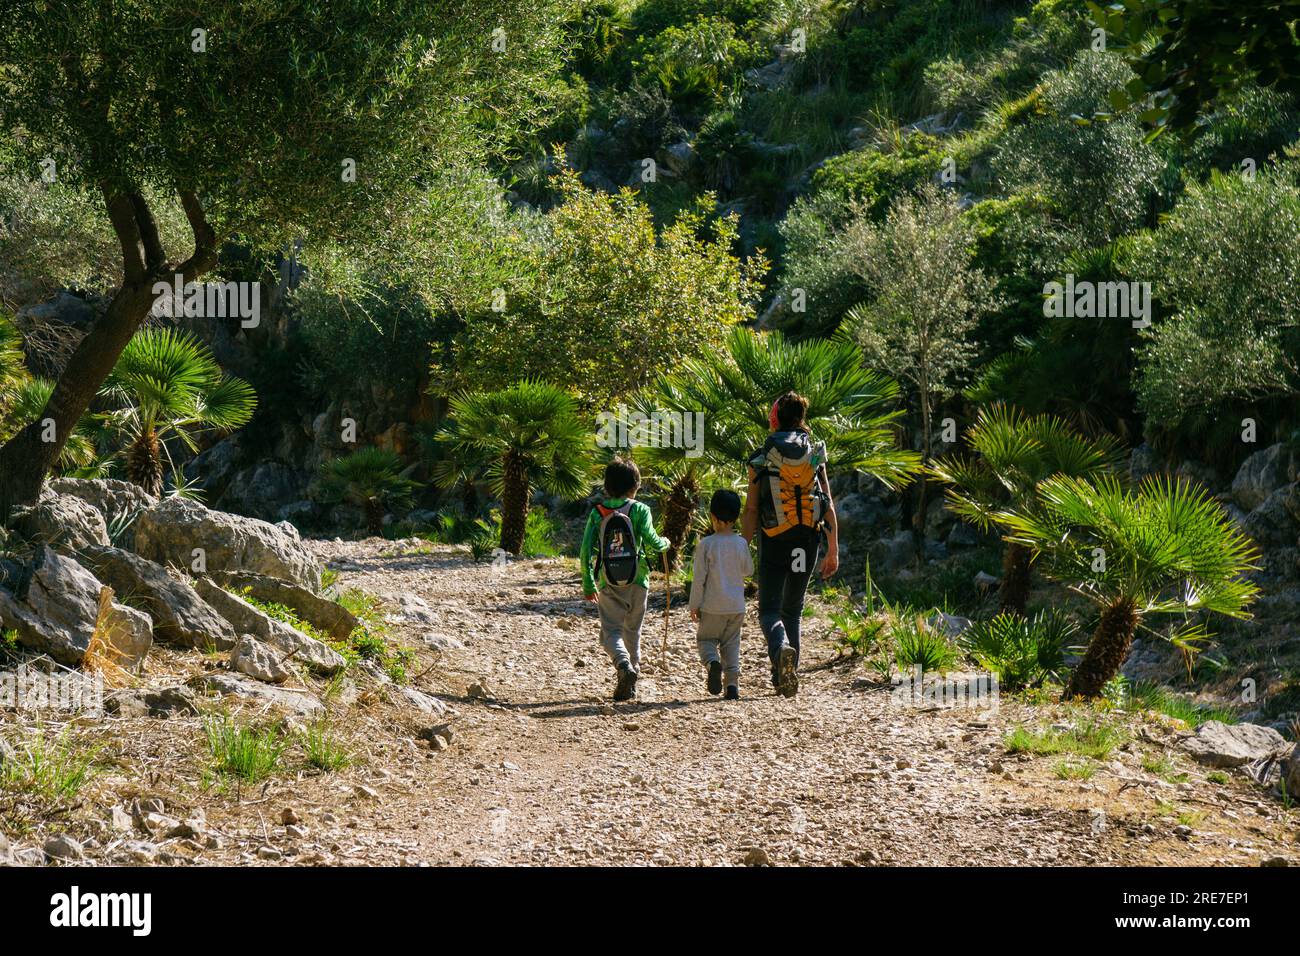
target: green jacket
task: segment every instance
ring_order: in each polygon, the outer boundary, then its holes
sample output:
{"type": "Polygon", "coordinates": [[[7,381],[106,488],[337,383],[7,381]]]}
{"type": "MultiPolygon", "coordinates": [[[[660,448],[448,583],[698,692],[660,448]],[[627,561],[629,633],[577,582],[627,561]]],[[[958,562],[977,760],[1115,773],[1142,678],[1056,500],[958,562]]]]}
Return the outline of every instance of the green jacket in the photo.
{"type": "MultiPolygon", "coordinates": [[[[651,512],[648,506],[641,502],[633,500],[629,513],[629,518],[636,536],[639,553],[638,571],[633,583],[644,587],[648,585],[649,567],[647,556],[652,553],[657,555],[669,548],[669,542],[655,531],[651,512]]],[[[585,527],[580,553],[583,578],[583,592],[588,596],[596,593],[601,585],[594,572],[595,560],[599,546],[598,537],[602,517],[597,509],[593,507],[585,527]]],[[[629,499],[620,498],[608,498],[601,502],[607,508],[619,508],[629,499]]]]}

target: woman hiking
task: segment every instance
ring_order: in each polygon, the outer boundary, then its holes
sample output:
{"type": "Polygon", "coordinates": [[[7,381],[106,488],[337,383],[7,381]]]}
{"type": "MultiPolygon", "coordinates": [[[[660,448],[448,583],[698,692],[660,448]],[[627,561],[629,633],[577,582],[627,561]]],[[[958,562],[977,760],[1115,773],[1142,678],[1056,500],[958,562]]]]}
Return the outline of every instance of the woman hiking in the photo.
{"type": "Polygon", "coordinates": [[[821,563],[822,577],[829,578],[838,568],[838,528],[826,470],[825,444],[814,442],[806,424],[807,399],[790,390],[774,401],[769,417],[770,435],[748,459],[749,486],[742,523],[742,534],[748,542],[760,530],[758,546],[758,610],[771,661],[773,686],[786,698],[797,694],[800,623],[806,593],[823,531],[826,536],[826,553],[821,563]]]}

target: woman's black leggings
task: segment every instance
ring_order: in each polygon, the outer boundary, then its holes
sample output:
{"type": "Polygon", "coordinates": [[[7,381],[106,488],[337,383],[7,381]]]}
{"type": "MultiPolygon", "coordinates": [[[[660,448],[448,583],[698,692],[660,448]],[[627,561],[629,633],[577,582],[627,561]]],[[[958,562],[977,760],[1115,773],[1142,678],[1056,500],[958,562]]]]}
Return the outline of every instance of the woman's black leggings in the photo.
{"type": "Polygon", "coordinates": [[[799,647],[801,617],[810,576],[817,563],[819,535],[811,529],[796,527],[771,538],[759,530],[758,608],[760,623],[768,645],[769,657],[775,666],[783,645],[788,644],[795,649],[797,658],[799,647]]]}

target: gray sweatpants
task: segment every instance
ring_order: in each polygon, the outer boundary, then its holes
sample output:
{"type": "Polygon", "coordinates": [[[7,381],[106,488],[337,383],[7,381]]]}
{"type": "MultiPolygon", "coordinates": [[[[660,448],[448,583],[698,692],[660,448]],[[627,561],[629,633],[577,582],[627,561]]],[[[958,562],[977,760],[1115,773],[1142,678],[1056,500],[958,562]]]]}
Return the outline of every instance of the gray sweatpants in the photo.
{"type": "Polygon", "coordinates": [[[598,603],[601,632],[601,643],[615,665],[629,664],[633,669],[640,669],[640,639],[643,620],[647,605],[648,593],[647,588],[634,584],[622,587],[605,586],[600,589],[598,603]]]}
{"type": "Polygon", "coordinates": [[[715,661],[721,661],[726,686],[739,686],[741,633],[744,613],[722,614],[700,611],[698,624],[697,641],[701,662],[707,665],[715,661]]]}

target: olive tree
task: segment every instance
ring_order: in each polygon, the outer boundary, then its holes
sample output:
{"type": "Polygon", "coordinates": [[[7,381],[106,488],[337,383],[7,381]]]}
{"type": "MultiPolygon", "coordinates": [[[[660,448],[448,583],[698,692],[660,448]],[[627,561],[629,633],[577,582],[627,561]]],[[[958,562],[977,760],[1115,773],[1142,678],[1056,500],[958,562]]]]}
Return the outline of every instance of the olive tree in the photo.
{"type": "MultiPolygon", "coordinates": [[[[871,297],[851,310],[842,332],[858,342],[868,366],[887,372],[912,387],[921,416],[923,461],[930,463],[932,446],[932,412],[937,402],[956,392],[977,355],[973,336],[980,318],[997,306],[993,279],[974,265],[973,235],[953,196],[927,185],[916,195],[904,195],[894,202],[883,223],[872,222],[863,211],[846,229],[843,251],[853,262],[853,268],[871,289],[871,297]]],[[[925,493],[921,483],[916,520],[924,528],[925,493]]]]}
{"type": "Polygon", "coordinates": [[[13,0],[0,6],[0,172],[38,180],[96,199],[119,247],[120,271],[110,303],[69,357],[41,414],[0,448],[0,517],[33,498],[81,416],[154,304],[156,283],[193,283],[215,269],[223,245],[232,239],[269,250],[295,239],[307,244],[400,229],[440,164],[501,141],[503,124],[529,114],[527,74],[553,62],[548,4],[521,0],[306,0],[289,6],[246,0],[194,4],[171,0],[143,4],[122,0],[13,0]],[[177,247],[160,227],[163,203],[179,211],[191,234],[184,250],[177,247]]]}

